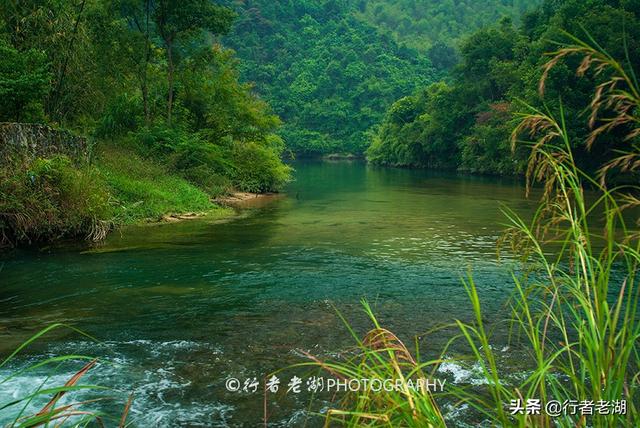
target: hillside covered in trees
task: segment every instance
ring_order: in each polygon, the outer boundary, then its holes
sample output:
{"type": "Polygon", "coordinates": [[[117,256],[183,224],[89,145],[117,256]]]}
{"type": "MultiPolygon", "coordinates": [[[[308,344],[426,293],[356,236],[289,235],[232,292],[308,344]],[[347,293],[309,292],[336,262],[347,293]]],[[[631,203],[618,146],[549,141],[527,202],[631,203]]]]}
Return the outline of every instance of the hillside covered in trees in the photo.
{"type": "Polygon", "coordinates": [[[441,55],[446,52],[446,48],[451,49],[458,46],[464,36],[484,26],[494,24],[505,15],[517,21],[522,14],[535,8],[542,0],[493,0],[489,1],[463,0],[361,0],[356,2],[357,15],[366,21],[393,35],[396,40],[421,51],[427,51],[435,66],[449,65],[440,61],[447,59],[441,55]]]}
{"type": "Polygon", "coordinates": [[[513,154],[510,141],[514,115],[530,106],[543,110],[559,111],[561,106],[570,121],[567,125],[576,148],[575,157],[581,167],[591,171],[605,158],[614,156],[616,150],[626,146],[623,129],[604,136],[593,143],[587,139],[591,93],[594,87],[607,81],[608,75],[588,72],[584,79],[576,78],[576,69],[580,74],[585,65],[574,59],[549,70],[544,89],[544,102],[539,81],[545,72],[544,65],[550,58],[548,54],[558,49],[556,42],[570,41],[570,34],[599,43],[613,58],[629,58],[634,69],[640,69],[640,2],[625,0],[547,0],[541,7],[524,15],[519,26],[508,18],[465,37],[460,46],[460,63],[452,71],[448,79],[422,88],[412,95],[398,99],[388,111],[367,153],[368,160],[377,164],[401,166],[434,167],[495,174],[515,174],[523,172],[528,151],[526,147],[513,154]]]}
{"type": "Polygon", "coordinates": [[[371,142],[370,129],[382,120],[385,110],[398,98],[409,94],[442,76],[456,61],[455,42],[458,37],[502,15],[517,16],[525,4],[535,4],[536,0],[512,2],[499,1],[471,2],[397,1],[313,0],[295,1],[237,0],[226,3],[239,14],[234,26],[226,41],[234,49],[241,60],[242,78],[255,84],[255,91],[271,103],[275,111],[284,120],[282,134],[288,148],[300,156],[336,153],[362,154],[371,142]],[[408,18],[415,26],[409,29],[402,25],[408,18]]]}

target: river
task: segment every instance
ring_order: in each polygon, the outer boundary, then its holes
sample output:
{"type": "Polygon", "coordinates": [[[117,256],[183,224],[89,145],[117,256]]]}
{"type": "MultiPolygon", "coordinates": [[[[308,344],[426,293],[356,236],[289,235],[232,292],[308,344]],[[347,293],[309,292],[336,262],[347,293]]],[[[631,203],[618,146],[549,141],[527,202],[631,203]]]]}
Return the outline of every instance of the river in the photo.
{"type": "MultiPolygon", "coordinates": [[[[86,382],[119,388],[125,401],[130,392],[135,393],[131,416],[137,426],[260,426],[263,411],[262,393],[227,392],[224,382],[231,377],[244,381],[305,360],[303,352],[330,359],[354,343],[336,313],[339,309],[361,335],[371,326],[361,310],[360,299],[367,298],[382,323],[411,344],[416,334],[424,351],[438,353],[451,333],[422,334],[438,324],[469,318],[471,310],[460,278],[472,271],[490,315],[500,317],[512,287],[510,259],[496,261],[496,242],[503,228],[502,204],[526,216],[532,212],[536,202],[525,199],[522,184],[515,180],[372,167],[358,162],[296,162],[295,181],[289,185],[284,196],[244,211],[236,220],[222,222],[199,220],[125,228],[95,247],[70,245],[38,250],[20,250],[0,258],[0,355],[6,355],[32,333],[54,322],[68,323],[96,337],[98,343],[71,331],[57,330],[24,352],[10,365],[0,368],[0,380],[17,367],[52,355],[69,353],[99,356],[104,361],[87,375],[86,382]]],[[[269,422],[275,426],[322,426],[322,419],[307,412],[307,396],[278,395],[269,404],[269,422]]],[[[38,370],[17,376],[0,387],[0,405],[26,393],[48,378],[46,372],[38,370]]],[[[60,386],[80,367],[62,367],[47,382],[60,386]]],[[[0,410],[0,425],[10,421],[11,415],[0,410]]],[[[469,371],[442,373],[455,379],[469,371]]],[[[44,403],[33,402],[32,411],[44,403]]],[[[327,407],[321,401],[316,411],[327,407]]]]}

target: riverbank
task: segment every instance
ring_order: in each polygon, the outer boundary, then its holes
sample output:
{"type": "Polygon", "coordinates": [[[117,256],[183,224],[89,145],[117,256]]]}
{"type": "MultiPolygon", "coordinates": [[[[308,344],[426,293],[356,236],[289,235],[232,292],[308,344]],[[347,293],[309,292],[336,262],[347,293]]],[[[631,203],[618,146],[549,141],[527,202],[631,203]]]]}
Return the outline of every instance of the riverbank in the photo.
{"type": "Polygon", "coordinates": [[[227,213],[231,217],[234,212],[214,203],[215,196],[196,186],[159,163],[149,159],[144,159],[132,149],[111,145],[101,148],[97,153],[95,165],[114,199],[114,218],[116,226],[163,221],[171,218],[184,220],[188,217],[200,217],[204,215],[227,213]]]}
{"type": "Polygon", "coordinates": [[[175,170],[151,157],[144,157],[136,147],[127,144],[103,143],[96,148],[91,162],[74,160],[63,154],[42,158],[16,158],[2,163],[0,174],[0,249],[69,239],[93,241],[100,241],[113,231],[125,226],[154,223],[163,223],[205,218],[220,220],[231,219],[237,215],[237,208],[250,207],[277,197],[274,193],[235,192],[228,183],[217,187],[197,185],[175,170]]]}

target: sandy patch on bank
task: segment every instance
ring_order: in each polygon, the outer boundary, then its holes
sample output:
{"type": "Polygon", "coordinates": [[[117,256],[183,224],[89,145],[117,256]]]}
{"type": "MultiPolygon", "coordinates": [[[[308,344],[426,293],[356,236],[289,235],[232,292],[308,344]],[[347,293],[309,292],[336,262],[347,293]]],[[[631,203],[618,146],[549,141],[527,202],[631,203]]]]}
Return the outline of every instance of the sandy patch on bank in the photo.
{"type": "Polygon", "coordinates": [[[215,202],[222,205],[243,208],[256,208],[264,205],[276,199],[284,197],[284,195],[279,193],[262,193],[262,194],[247,192],[234,192],[233,194],[215,199],[215,202]]]}

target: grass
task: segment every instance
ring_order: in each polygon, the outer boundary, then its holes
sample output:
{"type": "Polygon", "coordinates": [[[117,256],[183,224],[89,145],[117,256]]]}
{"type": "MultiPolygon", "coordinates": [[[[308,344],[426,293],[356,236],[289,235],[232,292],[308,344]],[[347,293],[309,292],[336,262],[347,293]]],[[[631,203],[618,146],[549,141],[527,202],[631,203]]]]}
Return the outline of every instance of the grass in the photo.
{"type": "Polygon", "coordinates": [[[213,196],[154,160],[141,157],[134,148],[114,143],[102,143],[99,148],[94,163],[74,162],[64,156],[57,156],[50,159],[36,159],[30,160],[16,159],[0,168],[0,247],[66,238],[83,238],[89,241],[101,241],[112,228],[133,223],[159,220],[166,215],[192,213],[223,218],[233,215],[233,211],[219,206],[212,202],[213,196]]]}
{"type": "Polygon", "coordinates": [[[75,164],[65,156],[57,156],[52,158],[27,160],[20,158],[9,160],[0,167],[0,247],[22,243],[73,236],[83,237],[89,240],[101,240],[111,227],[112,212],[109,193],[105,184],[95,168],[85,164],[75,164]]]}
{"type": "Polygon", "coordinates": [[[344,317],[338,313],[357,344],[349,353],[350,357],[343,361],[335,362],[321,361],[310,354],[306,354],[312,361],[297,366],[318,366],[329,373],[334,378],[344,381],[352,379],[365,379],[391,383],[394,387],[377,387],[347,394],[340,400],[337,406],[327,411],[325,426],[330,426],[335,423],[350,427],[368,426],[409,427],[431,427],[444,425],[444,418],[429,388],[419,386],[435,379],[435,369],[444,360],[438,359],[420,362],[411,353],[406,345],[392,332],[380,326],[369,304],[362,301],[365,312],[373,324],[373,328],[361,338],[355,332],[344,317]]]}
{"type": "Polygon", "coordinates": [[[151,160],[142,158],[131,149],[113,144],[102,147],[98,152],[96,163],[97,167],[110,189],[115,199],[115,217],[118,224],[129,224],[148,219],[157,220],[166,214],[201,213],[232,214],[229,210],[220,207],[212,202],[210,197],[206,192],[191,184],[183,178],[171,173],[167,169],[151,160]]]}
{"type": "Polygon", "coordinates": [[[640,385],[640,282],[640,241],[636,224],[626,221],[625,210],[639,205],[640,185],[607,188],[607,174],[617,169],[619,173],[634,174],[640,166],[638,145],[632,142],[639,134],[640,91],[633,73],[612,58],[593,41],[587,44],[572,37],[572,44],[561,48],[547,65],[540,87],[542,92],[547,72],[565,56],[583,55],[578,76],[593,66],[597,75],[607,74],[609,80],[597,87],[592,106],[592,132],[585,144],[592,145],[599,136],[618,126],[626,126],[630,150],[611,161],[604,160],[598,177],[590,177],[575,166],[563,111],[557,119],[550,112],[529,108],[512,134],[514,142],[530,144],[531,152],[527,175],[528,183],[544,183],[544,195],[533,219],[527,223],[508,208],[504,211],[509,224],[504,240],[522,258],[525,275],[514,276],[514,291],[509,301],[512,344],[522,352],[518,358],[528,369],[518,381],[506,376],[508,369],[500,367],[495,349],[502,346],[493,342],[490,331],[494,326],[486,325],[484,311],[475,281],[471,275],[463,280],[474,314],[474,322],[455,321],[459,332],[442,351],[441,358],[421,363],[392,333],[380,328],[367,303],[364,308],[375,327],[362,341],[354,334],[358,350],[356,357],[335,362],[320,361],[311,356],[311,363],[335,375],[348,378],[405,379],[449,361],[445,356],[450,344],[458,341],[470,351],[454,360],[471,358],[479,367],[486,384],[481,387],[448,385],[447,397],[413,393],[407,390],[371,394],[367,392],[348,393],[327,412],[326,422],[348,426],[439,427],[448,425],[440,409],[445,401],[459,406],[465,404],[475,411],[468,422],[485,426],[550,427],[640,427],[639,389],[640,385]],[[511,413],[510,404],[539,399],[543,407],[551,400],[593,403],[626,400],[626,412],[588,415],[566,412],[553,416],[543,410],[540,414],[511,413]],[[593,189],[598,196],[593,203],[585,199],[585,188],[593,189]],[[524,133],[534,141],[519,141],[524,133]],[[603,226],[595,226],[594,218],[602,221],[603,226]]]}

